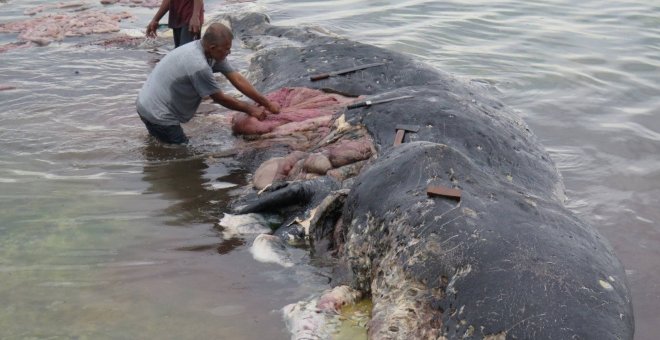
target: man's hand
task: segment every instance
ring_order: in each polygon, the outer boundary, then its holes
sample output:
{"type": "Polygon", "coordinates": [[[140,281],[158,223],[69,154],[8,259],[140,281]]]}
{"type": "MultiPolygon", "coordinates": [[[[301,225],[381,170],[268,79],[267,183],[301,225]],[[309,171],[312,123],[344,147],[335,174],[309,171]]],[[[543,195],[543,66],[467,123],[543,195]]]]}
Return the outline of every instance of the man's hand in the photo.
{"type": "Polygon", "coordinates": [[[200,21],[198,16],[193,15],[190,20],[189,25],[188,23],[188,28],[192,36],[199,37],[201,32],[201,26],[200,21]]]}
{"type": "Polygon", "coordinates": [[[281,109],[279,104],[275,102],[271,101],[268,101],[268,106],[267,104],[266,108],[270,113],[275,114],[279,114],[281,109]]]}
{"type": "Polygon", "coordinates": [[[266,118],[267,114],[264,108],[262,107],[255,106],[251,105],[247,113],[249,115],[261,121],[265,119],[266,118]]]}
{"type": "Polygon", "coordinates": [[[146,30],[146,36],[149,38],[156,38],[157,36],[158,22],[157,22],[153,20],[147,25],[146,30]]]}

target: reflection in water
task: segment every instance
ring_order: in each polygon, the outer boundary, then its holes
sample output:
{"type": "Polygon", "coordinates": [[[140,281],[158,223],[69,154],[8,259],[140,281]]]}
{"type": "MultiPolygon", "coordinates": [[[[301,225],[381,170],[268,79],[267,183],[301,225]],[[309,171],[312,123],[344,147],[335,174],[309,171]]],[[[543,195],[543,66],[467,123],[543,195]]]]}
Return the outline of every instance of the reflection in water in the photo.
{"type": "Polygon", "coordinates": [[[232,237],[234,238],[223,240],[219,246],[216,249],[219,254],[226,254],[239,247],[244,245],[245,243],[246,242],[242,239],[236,237],[232,237]]]}
{"type": "Polygon", "coordinates": [[[197,157],[185,146],[172,146],[159,144],[150,140],[143,151],[146,161],[143,172],[143,179],[151,185],[144,194],[158,193],[162,195],[164,199],[172,200],[176,202],[166,211],[167,215],[172,215],[176,218],[171,225],[185,225],[196,222],[200,223],[211,222],[211,217],[204,213],[209,211],[209,202],[213,200],[216,193],[205,189],[203,185],[209,181],[203,177],[209,167],[202,157],[197,157]]]}
{"type": "Polygon", "coordinates": [[[235,237],[231,237],[233,238],[223,240],[220,244],[211,244],[201,245],[187,246],[174,249],[176,250],[183,251],[204,252],[212,250],[216,250],[218,254],[222,255],[227,254],[237,248],[246,244],[245,240],[235,237]]]}
{"type": "MultiPolygon", "coordinates": [[[[226,210],[231,198],[229,191],[215,188],[227,188],[245,184],[244,173],[237,169],[230,168],[231,160],[211,158],[202,153],[196,152],[189,146],[183,146],[165,145],[150,138],[143,150],[143,154],[146,160],[143,171],[143,180],[150,184],[145,194],[159,194],[172,204],[163,211],[170,219],[166,220],[167,224],[173,226],[189,226],[193,224],[205,224],[212,223],[217,227],[213,229],[221,239],[220,227],[217,223],[220,214],[226,210]]],[[[203,251],[214,249],[221,254],[226,254],[238,247],[244,245],[246,241],[236,238],[225,239],[219,244],[194,245],[178,248],[178,250],[193,251],[203,251]]]]}

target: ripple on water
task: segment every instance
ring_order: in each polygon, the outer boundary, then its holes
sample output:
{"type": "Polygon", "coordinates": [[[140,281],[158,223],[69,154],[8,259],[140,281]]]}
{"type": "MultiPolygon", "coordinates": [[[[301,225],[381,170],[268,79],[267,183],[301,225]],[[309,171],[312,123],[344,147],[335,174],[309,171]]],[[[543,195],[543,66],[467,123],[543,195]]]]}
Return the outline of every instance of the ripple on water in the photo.
{"type": "Polygon", "coordinates": [[[657,64],[649,61],[644,58],[634,57],[625,57],[620,59],[619,63],[619,67],[623,70],[629,72],[636,73],[657,72],[659,68],[657,64]]]}
{"type": "Polygon", "coordinates": [[[117,262],[86,264],[71,264],[59,265],[55,264],[41,265],[9,266],[4,266],[0,265],[0,272],[11,272],[34,271],[87,271],[94,268],[113,267],[126,267],[149,266],[164,264],[167,262],[161,261],[125,261],[123,262],[117,262]]]}
{"type": "Polygon", "coordinates": [[[13,169],[9,169],[8,171],[18,176],[34,177],[46,179],[51,180],[67,180],[71,181],[86,180],[94,180],[109,179],[108,173],[104,172],[97,173],[85,175],[58,175],[51,173],[46,172],[30,171],[21,170],[13,169]]]}

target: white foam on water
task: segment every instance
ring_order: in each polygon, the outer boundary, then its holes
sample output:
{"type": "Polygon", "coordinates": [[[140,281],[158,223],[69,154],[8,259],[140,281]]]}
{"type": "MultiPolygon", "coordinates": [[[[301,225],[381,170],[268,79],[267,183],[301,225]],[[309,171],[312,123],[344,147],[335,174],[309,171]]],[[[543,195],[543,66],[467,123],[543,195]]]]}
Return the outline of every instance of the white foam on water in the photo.
{"type": "Polygon", "coordinates": [[[145,31],[141,29],[131,28],[123,28],[118,31],[122,34],[124,34],[131,37],[145,37],[145,31]]]}
{"type": "Polygon", "coordinates": [[[252,213],[248,214],[233,215],[225,212],[224,217],[220,219],[219,224],[224,228],[223,232],[223,236],[225,239],[229,239],[237,235],[270,233],[271,231],[269,225],[272,223],[268,219],[261,215],[252,213]]]}
{"type": "Polygon", "coordinates": [[[237,185],[233,183],[223,182],[215,182],[207,184],[207,187],[212,190],[218,190],[230,188],[237,186],[237,185]]]}
{"type": "Polygon", "coordinates": [[[290,331],[292,340],[313,339],[329,339],[331,334],[336,330],[336,322],[330,322],[328,315],[319,311],[316,307],[316,299],[308,301],[300,301],[296,303],[287,305],[281,309],[288,329],[290,331]]]}
{"type": "Polygon", "coordinates": [[[272,263],[280,265],[284,267],[292,267],[294,263],[292,262],[290,253],[289,253],[285,244],[279,237],[267,234],[260,234],[255,239],[250,249],[250,252],[257,261],[265,263],[272,263]]]}
{"type": "Polygon", "coordinates": [[[320,297],[287,305],[281,309],[288,329],[291,333],[291,339],[331,339],[338,331],[342,321],[345,317],[341,317],[339,308],[344,305],[349,304],[355,304],[361,295],[359,292],[347,286],[338,286],[331,289],[324,291],[320,297]]]}

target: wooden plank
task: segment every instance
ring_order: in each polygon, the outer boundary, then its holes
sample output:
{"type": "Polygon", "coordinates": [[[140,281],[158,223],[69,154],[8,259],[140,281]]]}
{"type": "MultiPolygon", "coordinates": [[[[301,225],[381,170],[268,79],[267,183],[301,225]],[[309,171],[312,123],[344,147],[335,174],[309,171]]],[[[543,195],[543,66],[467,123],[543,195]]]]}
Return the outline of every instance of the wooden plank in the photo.
{"type": "Polygon", "coordinates": [[[462,199],[461,198],[461,190],[437,185],[429,185],[427,188],[427,195],[431,197],[437,196],[450,198],[458,200],[462,199]]]}
{"type": "Polygon", "coordinates": [[[401,129],[397,130],[394,141],[394,144],[395,146],[401,144],[403,141],[405,130],[404,130],[401,129]]]}

